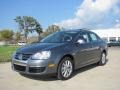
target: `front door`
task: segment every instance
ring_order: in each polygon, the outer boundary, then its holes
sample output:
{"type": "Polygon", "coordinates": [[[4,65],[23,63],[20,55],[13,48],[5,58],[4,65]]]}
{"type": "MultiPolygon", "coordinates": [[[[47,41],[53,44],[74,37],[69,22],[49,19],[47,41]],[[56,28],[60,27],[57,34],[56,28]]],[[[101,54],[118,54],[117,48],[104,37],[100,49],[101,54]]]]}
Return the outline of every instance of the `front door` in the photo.
{"type": "Polygon", "coordinates": [[[77,44],[76,47],[76,64],[79,68],[80,67],[84,66],[90,63],[90,61],[94,58],[90,57],[93,56],[92,53],[93,55],[92,50],[92,46],[90,40],[90,39],[87,33],[80,33],[77,39],[78,40],[82,40],[85,42],[77,44]]]}

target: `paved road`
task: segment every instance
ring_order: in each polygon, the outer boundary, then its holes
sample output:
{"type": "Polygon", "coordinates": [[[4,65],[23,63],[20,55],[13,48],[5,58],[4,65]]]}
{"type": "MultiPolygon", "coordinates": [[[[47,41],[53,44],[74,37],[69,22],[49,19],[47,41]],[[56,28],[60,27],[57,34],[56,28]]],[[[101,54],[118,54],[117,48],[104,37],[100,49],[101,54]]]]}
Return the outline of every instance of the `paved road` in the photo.
{"type": "Polygon", "coordinates": [[[11,70],[11,68],[10,63],[8,63],[0,64],[0,90],[120,90],[120,47],[116,48],[109,48],[108,63],[104,66],[98,66],[94,65],[86,67],[76,71],[74,76],[69,80],[65,81],[57,80],[57,78],[53,77],[31,77],[23,76],[11,70]]]}

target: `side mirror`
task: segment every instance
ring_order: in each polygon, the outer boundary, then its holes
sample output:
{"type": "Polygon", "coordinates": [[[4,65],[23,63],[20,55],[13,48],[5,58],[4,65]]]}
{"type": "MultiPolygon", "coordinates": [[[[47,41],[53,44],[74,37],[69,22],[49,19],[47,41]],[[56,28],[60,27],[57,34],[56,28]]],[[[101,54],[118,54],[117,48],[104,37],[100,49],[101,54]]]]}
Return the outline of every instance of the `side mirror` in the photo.
{"type": "Polygon", "coordinates": [[[84,44],[86,42],[82,39],[78,39],[77,42],[79,44],[84,44]]]}

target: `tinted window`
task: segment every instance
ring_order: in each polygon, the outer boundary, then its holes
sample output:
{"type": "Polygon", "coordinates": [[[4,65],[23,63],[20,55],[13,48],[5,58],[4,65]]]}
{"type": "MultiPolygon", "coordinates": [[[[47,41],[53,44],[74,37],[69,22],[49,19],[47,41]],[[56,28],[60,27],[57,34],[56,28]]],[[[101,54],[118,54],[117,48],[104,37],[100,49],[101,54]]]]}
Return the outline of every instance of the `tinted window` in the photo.
{"type": "Polygon", "coordinates": [[[78,35],[78,39],[77,40],[81,39],[82,40],[86,43],[90,42],[89,41],[89,38],[87,33],[81,33],[78,35]]]}
{"type": "Polygon", "coordinates": [[[40,41],[40,42],[47,43],[58,43],[69,42],[73,40],[77,33],[78,32],[73,31],[69,32],[65,31],[67,32],[57,32],[50,35],[40,41]]]}
{"type": "Polygon", "coordinates": [[[90,33],[90,35],[91,41],[96,42],[94,41],[98,41],[99,37],[98,39],[97,35],[93,34],[95,33],[90,33]]]}

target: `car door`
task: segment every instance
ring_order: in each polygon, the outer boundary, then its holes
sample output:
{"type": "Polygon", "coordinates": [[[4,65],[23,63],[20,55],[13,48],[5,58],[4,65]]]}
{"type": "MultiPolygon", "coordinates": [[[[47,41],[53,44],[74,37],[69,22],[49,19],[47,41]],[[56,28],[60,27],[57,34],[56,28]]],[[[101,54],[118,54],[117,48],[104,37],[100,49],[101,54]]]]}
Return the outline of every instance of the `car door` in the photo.
{"type": "Polygon", "coordinates": [[[96,62],[100,60],[101,53],[100,46],[100,39],[96,34],[91,32],[90,34],[89,32],[90,41],[91,47],[92,45],[91,50],[91,59],[92,57],[91,62],[92,63],[96,62]]]}
{"type": "Polygon", "coordinates": [[[93,53],[91,53],[92,47],[89,36],[88,37],[88,33],[84,32],[83,32],[79,34],[76,40],[76,42],[79,40],[83,39],[85,42],[80,44],[77,44],[76,47],[76,57],[75,55],[76,59],[76,64],[78,68],[86,65],[89,64],[90,60],[91,62],[92,57],[91,57],[93,53]]]}

